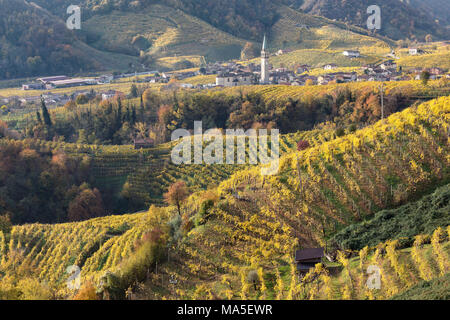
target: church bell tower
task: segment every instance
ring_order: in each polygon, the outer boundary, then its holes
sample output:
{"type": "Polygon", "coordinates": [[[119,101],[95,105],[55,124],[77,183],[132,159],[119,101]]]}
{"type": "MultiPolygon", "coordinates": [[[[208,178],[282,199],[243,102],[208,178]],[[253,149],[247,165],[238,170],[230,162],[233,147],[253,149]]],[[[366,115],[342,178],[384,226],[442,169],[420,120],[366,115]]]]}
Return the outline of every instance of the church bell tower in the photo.
{"type": "Polygon", "coordinates": [[[260,79],[261,84],[268,84],[269,82],[269,55],[267,51],[266,53],[267,48],[267,44],[266,37],[264,34],[263,47],[262,45],[261,58],[261,81],[260,79]]]}

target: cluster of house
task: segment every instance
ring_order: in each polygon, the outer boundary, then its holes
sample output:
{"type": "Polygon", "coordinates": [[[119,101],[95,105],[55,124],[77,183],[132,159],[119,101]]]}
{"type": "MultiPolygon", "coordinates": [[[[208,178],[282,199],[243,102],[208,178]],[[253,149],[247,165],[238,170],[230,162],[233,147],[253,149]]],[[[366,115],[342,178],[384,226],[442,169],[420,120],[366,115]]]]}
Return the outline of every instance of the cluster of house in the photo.
{"type": "Polygon", "coordinates": [[[43,98],[47,106],[61,106],[65,104],[71,100],[75,100],[79,95],[83,95],[88,96],[97,95],[101,96],[102,100],[109,100],[114,98],[119,95],[124,97],[124,93],[116,90],[110,90],[102,92],[98,92],[91,90],[78,90],[68,94],[61,94],[50,92],[46,92],[40,95],[36,96],[20,96],[22,97],[14,96],[8,97],[6,98],[0,97],[0,102],[3,104],[8,104],[13,101],[18,101],[22,105],[35,104],[39,104],[43,98]]]}
{"type": "Polygon", "coordinates": [[[113,75],[104,75],[94,78],[73,78],[63,75],[59,76],[54,76],[37,78],[35,82],[24,84],[22,86],[22,90],[48,90],[58,88],[64,88],[91,85],[103,84],[110,83],[114,79],[113,75]]]}
{"type": "MultiPolygon", "coordinates": [[[[308,84],[321,85],[325,85],[332,82],[339,83],[369,81],[401,81],[413,79],[419,80],[422,72],[427,70],[430,74],[430,79],[434,80],[443,77],[450,78],[450,74],[446,74],[446,71],[440,68],[431,68],[427,69],[421,68],[415,68],[407,71],[398,66],[392,59],[376,65],[364,65],[359,72],[334,72],[332,71],[339,68],[335,63],[327,64],[321,67],[328,73],[317,76],[309,74],[312,68],[310,65],[299,65],[293,70],[289,70],[285,68],[270,69],[269,84],[300,86],[308,84]]],[[[226,87],[246,85],[259,84],[259,72],[253,73],[246,70],[237,70],[239,71],[228,72],[219,74],[216,79],[216,85],[226,87]]],[[[239,68],[239,65],[234,66],[239,68]]]]}

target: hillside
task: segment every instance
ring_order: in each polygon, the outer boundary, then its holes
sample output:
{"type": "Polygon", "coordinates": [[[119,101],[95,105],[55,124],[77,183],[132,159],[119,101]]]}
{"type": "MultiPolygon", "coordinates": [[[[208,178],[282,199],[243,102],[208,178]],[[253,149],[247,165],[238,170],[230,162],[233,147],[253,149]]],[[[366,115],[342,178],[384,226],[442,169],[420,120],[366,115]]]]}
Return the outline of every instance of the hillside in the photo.
{"type": "Polygon", "coordinates": [[[437,19],[442,26],[450,26],[450,8],[445,0],[406,0],[406,2],[412,6],[429,13],[433,15],[433,18],[437,19]]]}
{"type": "Polygon", "coordinates": [[[412,202],[395,209],[382,210],[369,220],[349,226],[334,235],[330,242],[336,242],[340,248],[354,250],[360,250],[367,245],[374,246],[381,242],[398,239],[402,246],[411,246],[417,234],[430,234],[440,226],[445,227],[450,226],[450,217],[447,212],[450,212],[450,185],[447,184],[416,202],[412,202]]]}
{"type": "MultiPolygon", "coordinates": [[[[423,10],[423,6],[416,6],[417,1],[410,4],[409,1],[391,0],[381,0],[376,3],[381,8],[382,16],[382,25],[380,33],[394,39],[415,38],[422,42],[426,34],[431,34],[439,39],[448,39],[448,31],[445,24],[440,24],[435,21],[437,18],[433,13],[433,11],[423,10]]],[[[312,0],[296,1],[292,1],[301,7],[298,7],[306,13],[323,16],[332,19],[347,21],[351,24],[365,28],[368,15],[366,13],[367,8],[374,3],[368,0],[351,0],[347,1],[335,0],[312,0]]],[[[448,18],[446,11],[441,11],[441,14],[445,14],[448,18]]],[[[442,3],[443,8],[449,7],[442,3]]],[[[426,1],[420,1],[422,5],[426,1]]],[[[438,8],[435,4],[433,8],[438,8]]]]}
{"type": "Polygon", "coordinates": [[[106,15],[95,15],[84,22],[85,29],[83,31],[89,33],[89,37],[96,40],[88,42],[98,49],[138,56],[141,49],[154,59],[166,56],[203,56],[210,61],[227,60],[238,57],[245,41],[235,37],[179,10],[163,5],[151,5],[138,12],[113,11],[106,15]],[[138,36],[142,37],[141,43],[132,41],[138,36]]]}
{"type": "MultiPolygon", "coordinates": [[[[302,247],[324,243],[327,238],[344,226],[359,221],[388,206],[397,206],[423,192],[426,187],[448,178],[448,118],[450,98],[444,97],[394,114],[387,119],[353,133],[315,146],[300,153],[287,153],[281,158],[279,175],[262,178],[258,167],[239,172],[220,184],[218,188],[192,195],[183,208],[183,218],[177,217],[174,208],[151,208],[147,213],[101,218],[84,222],[50,226],[35,224],[14,227],[7,242],[1,241],[2,262],[1,267],[6,276],[2,281],[1,293],[14,295],[14,287],[20,279],[25,283],[34,283],[37,288],[45,279],[50,286],[64,285],[64,274],[66,267],[76,262],[82,269],[83,280],[92,278],[96,284],[107,270],[113,273],[106,275],[111,281],[107,290],[125,290],[132,282],[148,280],[146,289],[136,291],[148,298],[205,298],[217,296],[223,298],[303,298],[296,275],[291,278],[291,254],[298,245],[302,247]],[[247,272],[258,269],[265,285],[254,291],[245,281],[247,272]],[[170,277],[178,279],[178,286],[165,285],[170,277]],[[155,261],[160,261],[157,272],[146,273],[147,267],[152,271],[155,261]],[[151,246],[150,255],[144,255],[145,242],[151,246]],[[93,229],[88,237],[85,228],[93,229]],[[52,234],[56,241],[48,239],[52,234]],[[219,253],[211,257],[211,252],[219,253]]],[[[446,270],[442,260],[448,250],[442,229],[432,239],[433,249],[420,247],[425,240],[419,237],[414,246],[412,259],[405,253],[416,265],[410,276],[404,278],[402,269],[396,267],[395,244],[391,244],[385,258],[380,249],[368,255],[384,269],[382,281],[386,288],[376,294],[375,298],[387,298],[422,279],[430,280],[446,270]],[[437,258],[430,257],[431,251],[437,252],[437,258]]],[[[334,298],[348,298],[349,279],[345,272],[334,279],[334,298]]],[[[327,290],[311,293],[309,285],[306,297],[326,295],[327,290]]],[[[356,290],[349,298],[365,297],[367,293],[356,290]]],[[[66,297],[71,293],[63,290],[57,294],[66,297]]],[[[350,266],[359,265],[355,260],[350,266]]]]}
{"type": "MultiPolygon", "coordinates": [[[[82,30],[68,31],[63,24],[67,17],[65,9],[71,2],[67,0],[59,1],[57,6],[53,0],[35,0],[36,5],[20,0],[14,0],[8,3],[4,2],[4,18],[9,17],[8,27],[3,29],[1,65],[4,71],[0,75],[4,79],[60,73],[74,74],[100,71],[135,71],[143,68],[162,69],[183,69],[213,61],[220,61],[239,58],[242,49],[248,41],[260,47],[263,34],[268,34],[270,51],[275,51],[281,48],[295,50],[289,62],[317,64],[321,61],[335,62],[342,66],[355,66],[378,61],[395,43],[382,35],[392,36],[396,39],[415,36],[419,41],[430,32],[436,40],[448,38],[444,31],[409,5],[399,3],[390,14],[390,23],[381,35],[369,34],[365,26],[352,21],[355,26],[339,21],[343,16],[336,17],[315,8],[327,5],[326,1],[319,2],[310,10],[298,10],[289,0],[266,1],[207,1],[192,0],[172,1],[101,1],[80,1],[82,12],[82,30]],[[342,49],[360,49],[365,57],[355,60],[346,59],[340,54],[342,49]],[[32,37],[28,32],[32,30],[40,30],[40,37],[32,37]],[[15,39],[28,39],[26,48],[15,39]],[[404,21],[415,21],[415,25],[409,26],[404,21]],[[23,16],[28,25],[20,24],[23,16]],[[401,35],[390,34],[401,29],[401,35]],[[324,17],[310,14],[318,14],[319,10],[324,17]]],[[[354,6],[349,2],[337,12],[351,16],[355,6],[360,10],[362,5],[354,6]]]]}
{"type": "Polygon", "coordinates": [[[91,70],[103,70],[113,68],[126,68],[130,62],[136,62],[135,58],[118,54],[109,54],[93,49],[80,40],[75,34],[67,29],[63,20],[57,18],[46,10],[23,0],[1,0],[0,5],[2,9],[0,13],[0,78],[5,79],[36,75],[62,73],[74,73],[91,70]]]}

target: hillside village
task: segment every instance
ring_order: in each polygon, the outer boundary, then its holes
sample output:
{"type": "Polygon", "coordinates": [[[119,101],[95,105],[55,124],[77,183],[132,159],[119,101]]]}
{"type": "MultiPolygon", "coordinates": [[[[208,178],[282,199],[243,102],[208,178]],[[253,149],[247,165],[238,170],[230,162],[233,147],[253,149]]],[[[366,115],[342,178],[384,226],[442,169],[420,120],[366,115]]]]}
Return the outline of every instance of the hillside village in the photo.
{"type": "MultiPolygon", "coordinates": [[[[391,53],[387,59],[375,64],[367,64],[350,71],[339,71],[340,67],[334,63],[324,63],[320,68],[299,62],[291,68],[284,67],[274,68],[269,62],[269,56],[280,56],[290,53],[290,50],[279,50],[272,54],[266,50],[266,39],[264,38],[262,53],[262,63],[258,64],[254,62],[216,62],[203,65],[196,70],[166,71],[151,71],[130,73],[104,74],[96,77],[82,78],[74,78],[66,76],[59,76],[41,77],[32,82],[22,84],[22,91],[37,90],[44,92],[40,95],[15,97],[0,98],[4,104],[16,99],[22,104],[39,103],[42,96],[48,105],[63,105],[79,95],[101,95],[103,99],[113,98],[117,94],[124,94],[115,90],[74,90],[70,95],[64,94],[52,93],[51,90],[65,88],[71,88],[109,84],[127,78],[136,83],[152,85],[153,84],[162,84],[170,88],[197,89],[208,89],[216,87],[231,87],[263,84],[297,86],[314,85],[326,85],[330,83],[341,83],[375,81],[386,82],[393,81],[420,80],[422,73],[427,71],[430,80],[437,80],[443,77],[450,79],[450,70],[437,67],[430,68],[406,67],[398,66],[395,59],[389,58],[391,56],[395,58],[395,54],[391,53]],[[194,84],[184,81],[197,76],[212,76],[216,75],[216,81],[211,83],[194,84]],[[261,65],[267,68],[267,78],[262,82],[261,65]]],[[[344,50],[341,54],[349,59],[360,59],[363,55],[357,50],[344,50]]],[[[413,56],[425,54],[424,50],[414,47],[408,49],[408,55],[413,56]]]]}

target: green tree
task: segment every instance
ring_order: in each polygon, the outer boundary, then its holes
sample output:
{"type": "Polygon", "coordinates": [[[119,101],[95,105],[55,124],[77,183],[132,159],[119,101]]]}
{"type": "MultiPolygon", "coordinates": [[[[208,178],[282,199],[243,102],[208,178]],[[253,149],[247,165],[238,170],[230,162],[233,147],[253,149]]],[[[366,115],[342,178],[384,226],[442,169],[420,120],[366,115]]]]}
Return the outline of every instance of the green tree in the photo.
{"type": "Polygon", "coordinates": [[[139,91],[136,85],[134,84],[132,84],[130,91],[130,96],[133,98],[135,98],[139,96],[139,91]]]}
{"type": "Polygon", "coordinates": [[[52,122],[50,116],[50,115],[46,106],[45,101],[42,97],[41,100],[41,108],[44,121],[44,123],[46,126],[50,128],[52,126],[52,122]]]}
{"type": "Polygon", "coordinates": [[[423,71],[420,76],[420,78],[423,84],[424,85],[426,86],[427,85],[430,78],[430,73],[427,71],[423,71]]]}
{"type": "Polygon", "coordinates": [[[12,225],[9,214],[3,214],[5,215],[0,215],[0,231],[2,231],[4,235],[6,235],[10,233],[12,229],[12,225]]]}

